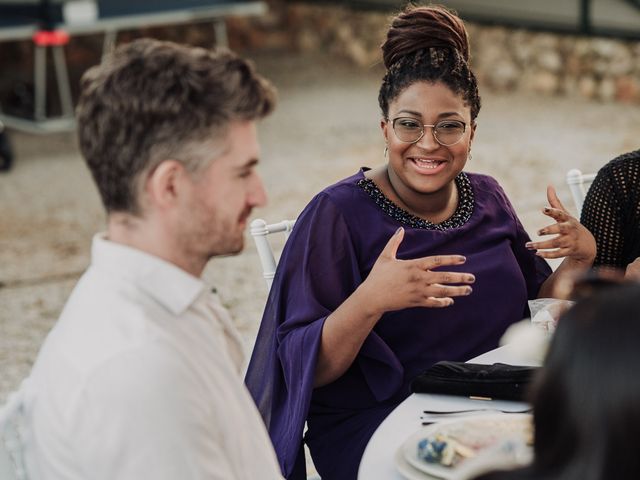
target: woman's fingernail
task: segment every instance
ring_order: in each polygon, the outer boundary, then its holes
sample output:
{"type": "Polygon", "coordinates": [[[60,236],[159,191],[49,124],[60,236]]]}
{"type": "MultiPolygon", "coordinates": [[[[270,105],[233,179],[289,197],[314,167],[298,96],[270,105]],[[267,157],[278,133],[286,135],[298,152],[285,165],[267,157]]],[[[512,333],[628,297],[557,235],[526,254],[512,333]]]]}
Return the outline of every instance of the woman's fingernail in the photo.
{"type": "Polygon", "coordinates": [[[532,242],[527,242],[525,245],[526,248],[530,250],[534,250],[532,242]]]}
{"type": "Polygon", "coordinates": [[[465,295],[470,295],[473,291],[474,290],[470,287],[467,287],[467,289],[465,293],[465,295]]]}
{"type": "Polygon", "coordinates": [[[396,235],[400,233],[403,229],[403,227],[400,227],[396,230],[395,235],[396,235]]]}

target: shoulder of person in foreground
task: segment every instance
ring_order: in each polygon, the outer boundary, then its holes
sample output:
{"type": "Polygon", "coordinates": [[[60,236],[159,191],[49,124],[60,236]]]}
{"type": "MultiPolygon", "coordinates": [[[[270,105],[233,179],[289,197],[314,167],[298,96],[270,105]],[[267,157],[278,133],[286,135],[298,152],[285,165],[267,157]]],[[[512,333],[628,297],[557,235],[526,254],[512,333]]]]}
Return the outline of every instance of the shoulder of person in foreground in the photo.
{"type": "Polygon", "coordinates": [[[630,202],[637,201],[640,194],[640,181],[633,181],[633,179],[640,180],[640,149],[620,155],[611,160],[599,169],[593,182],[587,192],[581,217],[584,222],[590,215],[594,215],[602,206],[603,201],[617,208],[623,208],[630,202]]]}
{"type": "MultiPolygon", "coordinates": [[[[125,352],[105,362],[87,377],[78,394],[76,401],[68,407],[75,418],[72,438],[73,450],[81,467],[99,473],[88,475],[93,479],[130,478],[153,478],[164,479],[187,478],[239,478],[244,450],[250,450],[255,464],[261,465],[268,479],[268,471],[277,472],[275,457],[268,463],[266,457],[270,452],[266,432],[256,431],[261,425],[257,413],[250,411],[248,401],[242,401],[243,387],[236,373],[222,366],[202,365],[202,371],[198,371],[190,365],[193,361],[184,359],[174,352],[167,352],[168,348],[163,342],[152,342],[140,348],[125,352]]],[[[201,357],[193,359],[194,362],[208,360],[201,357]]]]}
{"type": "MultiPolygon", "coordinates": [[[[640,149],[625,153],[616,157],[611,160],[600,169],[595,177],[608,175],[616,177],[618,183],[623,184],[625,179],[629,180],[628,176],[640,171],[640,149]]],[[[629,185],[631,187],[640,185],[636,182],[630,182],[629,185]]]]}

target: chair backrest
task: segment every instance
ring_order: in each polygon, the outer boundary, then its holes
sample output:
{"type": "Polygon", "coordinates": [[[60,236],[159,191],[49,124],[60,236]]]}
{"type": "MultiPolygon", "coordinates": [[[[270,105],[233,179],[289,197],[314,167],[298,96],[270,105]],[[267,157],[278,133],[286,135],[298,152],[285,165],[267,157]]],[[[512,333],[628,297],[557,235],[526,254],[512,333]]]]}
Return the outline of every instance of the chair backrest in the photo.
{"type": "MultiPolygon", "coordinates": [[[[265,220],[261,219],[254,219],[250,226],[250,232],[255,242],[267,287],[267,292],[271,288],[277,265],[277,261],[274,255],[273,250],[266,236],[276,233],[283,233],[286,239],[292,231],[295,224],[295,220],[284,220],[277,223],[267,224],[265,220]]],[[[307,476],[307,480],[322,480],[316,473],[311,473],[307,476]]]]}
{"type": "Polygon", "coordinates": [[[571,192],[574,203],[577,209],[578,217],[580,216],[586,194],[591,184],[595,178],[597,174],[583,174],[579,169],[573,169],[568,171],[566,177],[566,182],[571,192]]]}
{"type": "Polygon", "coordinates": [[[263,276],[267,285],[267,290],[270,290],[276,270],[277,263],[271,245],[266,236],[276,233],[283,233],[287,239],[294,226],[296,220],[285,220],[272,224],[267,224],[265,220],[261,219],[256,219],[251,223],[250,232],[256,245],[263,272],[263,276]]]}
{"type": "Polygon", "coordinates": [[[24,403],[25,381],[19,390],[11,394],[8,399],[6,404],[0,407],[0,479],[5,480],[26,480],[27,476],[24,458],[24,440],[25,436],[24,427],[24,403]]]}

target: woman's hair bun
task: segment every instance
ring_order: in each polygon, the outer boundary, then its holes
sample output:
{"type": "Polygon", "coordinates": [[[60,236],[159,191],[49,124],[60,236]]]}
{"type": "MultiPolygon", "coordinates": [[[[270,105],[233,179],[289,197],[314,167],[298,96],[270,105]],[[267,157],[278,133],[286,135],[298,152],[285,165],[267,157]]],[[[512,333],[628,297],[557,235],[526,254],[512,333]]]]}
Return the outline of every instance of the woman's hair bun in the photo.
{"type": "Polygon", "coordinates": [[[419,50],[430,48],[447,48],[456,50],[466,62],[469,58],[469,45],[467,33],[463,22],[458,16],[444,7],[436,6],[407,7],[404,11],[395,17],[388,31],[386,41],[382,44],[383,61],[387,70],[401,58],[419,50]]]}

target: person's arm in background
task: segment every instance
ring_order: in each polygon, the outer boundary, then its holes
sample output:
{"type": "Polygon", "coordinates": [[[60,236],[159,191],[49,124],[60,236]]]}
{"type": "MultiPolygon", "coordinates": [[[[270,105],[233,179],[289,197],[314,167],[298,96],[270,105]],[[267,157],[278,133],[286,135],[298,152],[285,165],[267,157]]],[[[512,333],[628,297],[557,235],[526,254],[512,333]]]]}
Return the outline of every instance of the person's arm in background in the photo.
{"type": "Polygon", "coordinates": [[[627,266],[625,274],[625,279],[635,281],[640,281],[640,256],[627,266]]]}
{"type": "Polygon", "coordinates": [[[624,241],[621,208],[616,185],[609,169],[605,167],[599,172],[587,193],[581,214],[581,222],[593,235],[596,241],[597,251],[594,266],[609,266],[624,269],[626,265],[623,260],[624,241]]]}

